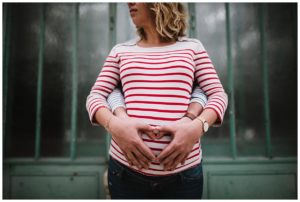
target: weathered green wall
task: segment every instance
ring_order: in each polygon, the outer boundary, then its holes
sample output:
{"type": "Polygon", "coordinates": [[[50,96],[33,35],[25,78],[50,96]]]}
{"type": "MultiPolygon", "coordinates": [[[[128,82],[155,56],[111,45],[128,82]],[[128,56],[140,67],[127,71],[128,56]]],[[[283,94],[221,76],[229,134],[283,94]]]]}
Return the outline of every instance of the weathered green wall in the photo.
{"type": "MultiPolygon", "coordinates": [[[[296,159],[281,159],[275,160],[257,159],[243,159],[233,160],[232,159],[206,159],[203,164],[204,172],[204,186],[203,199],[297,199],[297,164],[296,159]]],[[[90,160],[88,163],[83,162],[71,163],[48,162],[38,164],[22,161],[12,161],[4,163],[4,174],[3,179],[4,193],[3,195],[5,199],[105,199],[105,193],[103,183],[103,174],[106,167],[105,163],[92,164],[90,160]]]]}

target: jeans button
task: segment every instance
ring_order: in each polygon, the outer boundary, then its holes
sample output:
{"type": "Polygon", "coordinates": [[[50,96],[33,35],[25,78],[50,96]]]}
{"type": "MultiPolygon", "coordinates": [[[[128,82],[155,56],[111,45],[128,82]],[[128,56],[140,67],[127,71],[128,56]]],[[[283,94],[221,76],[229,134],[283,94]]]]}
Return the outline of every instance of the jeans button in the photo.
{"type": "Polygon", "coordinates": [[[160,184],[156,182],[155,181],[152,185],[152,189],[155,191],[161,191],[161,187],[162,188],[160,184]]]}

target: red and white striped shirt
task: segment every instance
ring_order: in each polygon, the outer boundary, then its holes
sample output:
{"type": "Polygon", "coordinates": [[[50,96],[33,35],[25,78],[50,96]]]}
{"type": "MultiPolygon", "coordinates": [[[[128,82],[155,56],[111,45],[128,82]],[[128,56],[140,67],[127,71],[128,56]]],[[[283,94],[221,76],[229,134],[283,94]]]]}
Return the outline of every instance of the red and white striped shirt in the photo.
{"type": "MultiPolygon", "coordinates": [[[[138,119],[145,123],[152,125],[167,125],[183,117],[187,110],[191,95],[194,80],[196,80],[200,87],[208,97],[208,101],[204,109],[212,109],[217,113],[218,119],[215,125],[221,125],[227,105],[228,100],[226,94],[210,59],[202,44],[199,40],[183,37],[175,43],[171,45],[160,47],[141,47],[137,45],[138,39],[116,45],[111,51],[105,62],[101,71],[88,97],[86,104],[90,119],[93,124],[97,125],[93,118],[97,110],[103,106],[109,108],[106,99],[121,80],[128,115],[138,119]]],[[[149,169],[138,170],[136,166],[131,166],[132,169],[147,175],[168,175],[182,171],[201,163],[202,152],[199,142],[195,144],[184,165],[179,164],[174,171],[164,171],[161,164],[154,162],[151,163],[149,169]]],[[[158,140],[152,140],[146,135],[142,135],[143,142],[151,149],[154,154],[159,154],[171,141],[171,136],[165,136],[158,140]]],[[[130,167],[117,143],[112,138],[110,149],[110,155],[124,165],[130,167]]]]}

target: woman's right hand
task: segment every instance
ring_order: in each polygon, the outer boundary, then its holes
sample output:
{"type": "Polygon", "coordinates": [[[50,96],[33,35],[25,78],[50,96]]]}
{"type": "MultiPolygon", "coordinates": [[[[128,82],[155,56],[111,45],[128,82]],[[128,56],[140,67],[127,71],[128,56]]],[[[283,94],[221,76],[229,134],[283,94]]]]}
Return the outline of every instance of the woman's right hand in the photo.
{"type": "Polygon", "coordinates": [[[109,132],[118,145],[122,150],[126,158],[130,165],[134,165],[140,169],[143,168],[147,169],[151,161],[155,160],[155,157],[148,146],[144,143],[140,137],[141,133],[149,133],[153,131],[154,127],[134,120],[135,119],[121,119],[117,117],[113,117],[111,121],[110,120],[109,132]]]}

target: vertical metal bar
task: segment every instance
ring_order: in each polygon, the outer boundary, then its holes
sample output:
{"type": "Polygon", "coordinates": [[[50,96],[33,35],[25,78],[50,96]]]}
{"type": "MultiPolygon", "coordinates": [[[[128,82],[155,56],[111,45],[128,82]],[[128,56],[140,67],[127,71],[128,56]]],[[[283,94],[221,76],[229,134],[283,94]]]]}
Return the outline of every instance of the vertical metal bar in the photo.
{"type": "Polygon", "coordinates": [[[3,144],[5,147],[6,139],[9,130],[8,123],[7,118],[8,120],[8,113],[9,111],[7,106],[8,100],[8,88],[9,78],[8,80],[9,75],[8,71],[9,67],[10,55],[10,45],[11,25],[11,7],[10,3],[5,3],[4,12],[5,10],[5,29],[4,36],[3,51],[4,49],[3,56],[3,98],[4,96],[3,103],[3,111],[4,109],[3,116],[4,114],[3,121],[3,144]]]}
{"type": "Polygon", "coordinates": [[[230,13],[230,7],[229,3],[225,3],[226,15],[226,27],[227,47],[227,63],[228,85],[229,103],[229,107],[230,127],[230,134],[231,150],[233,159],[237,158],[236,140],[236,136],[235,117],[235,113],[234,92],[234,82],[233,77],[234,75],[233,71],[231,45],[231,40],[230,13]]]}
{"type": "Polygon", "coordinates": [[[189,23],[189,36],[192,38],[196,38],[196,17],[195,13],[196,15],[195,3],[188,3],[189,23]]]}
{"type": "Polygon", "coordinates": [[[243,64],[242,66],[241,60],[242,62],[242,57],[243,53],[242,52],[240,38],[242,34],[241,31],[242,23],[243,23],[242,19],[241,10],[243,4],[234,4],[237,6],[236,9],[236,40],[235,38],[236,44],[236,66],[238,70],[237,74],[238,74],[239,77],[237,85],[239,86],[236,93],[238,94],[237,96],[239,101],[238,110],[239,113],[236,115],[240,118],[237,119],[237,134],[244,134],[245,132],[246,109],[245,106],[245,68],[243,64]]]}
{"type": "Polygon", "coordinates": [[[267,12],[266,5],[261,3],[259,7],[259,17],[260,33],[261,53],[262,53],[261,58],[261,62],[263,70],[263,86],[264,116],[264,121],[266,137],[266,156],[272,158],[272,154],[271,135],[271,125],[270,115],[269,88],[268,74],[267,53],[266,44],[265,25],[265,21],[267,12]]]}
{"type": "MultiPolygon", "coordinates": [[[[116,41],[116,21],[117,7],[117,3],[109,3],[109,49],[110,49],[115,45],[116,41]]],[[[107,132],[106,139],[106,157],[109,158],[109,149],[110,145],[111,137],[107,132]]]]}
{"type": "Polygon", "coordinates": [[[73,20],[72,33],[73,50],[72,55],[72,88],[71,113],[71,137],[70,152],[70,156],[71,160],[75,160],[76,156],[77,142],[77,104],[78,84],[78,77],[77,62],[77,58],[78,34],[79,14],[79,3],[76,3],[73,10],[74,14],[73,20]]]}
{"type": "Polygon", "coordinates": [[[41,142],[41,131],[42,111],[42,87],[43,75],[44,55],[44,51],[45,31],[45,9],[46,5],[42,2],[40,13],[41,11],[40,23],[39,44],[38,66],[37,91],[37,97],[36,118],[36,124],[35,145],[35,160],[39,159],[41,147],[40,148],[41,142]]]}

